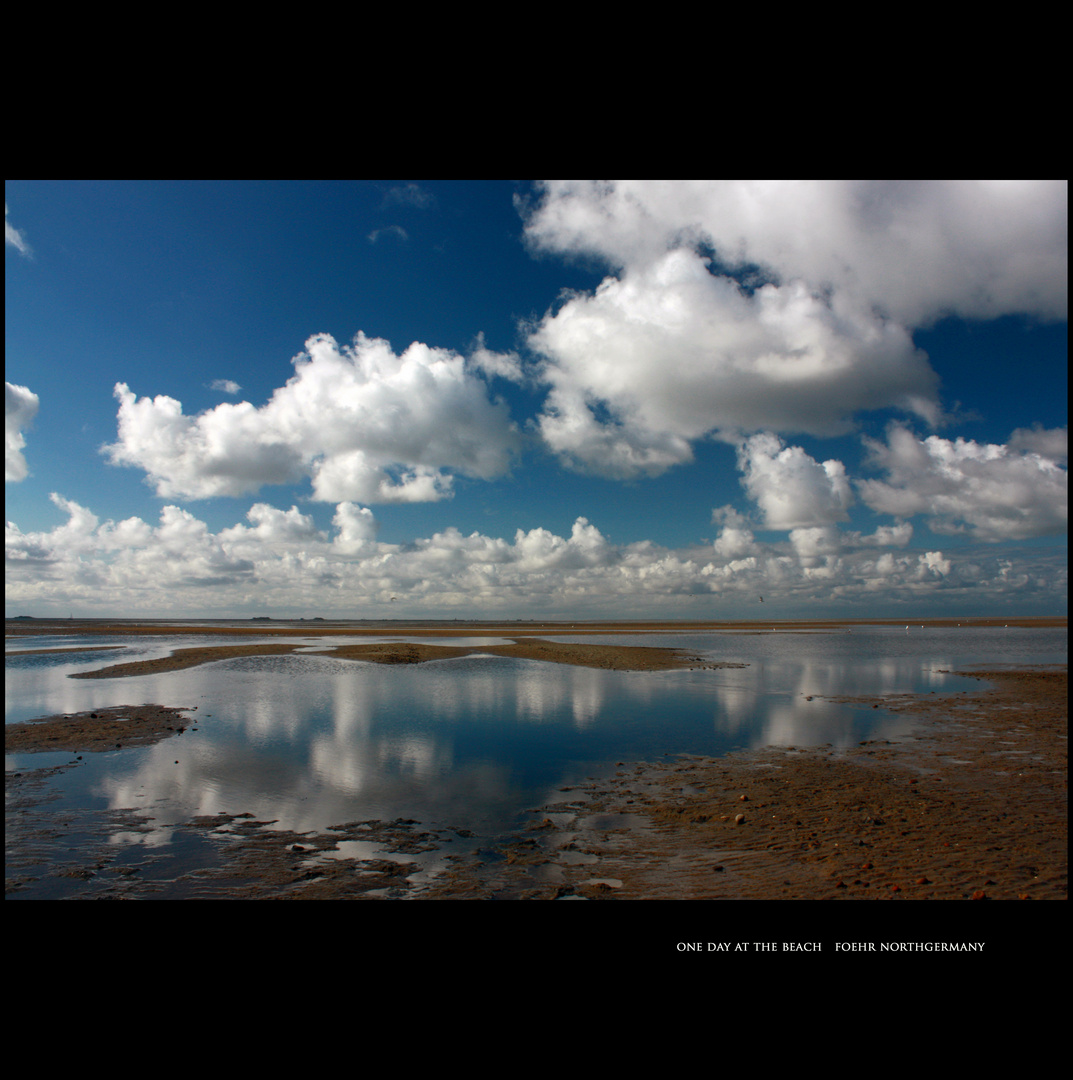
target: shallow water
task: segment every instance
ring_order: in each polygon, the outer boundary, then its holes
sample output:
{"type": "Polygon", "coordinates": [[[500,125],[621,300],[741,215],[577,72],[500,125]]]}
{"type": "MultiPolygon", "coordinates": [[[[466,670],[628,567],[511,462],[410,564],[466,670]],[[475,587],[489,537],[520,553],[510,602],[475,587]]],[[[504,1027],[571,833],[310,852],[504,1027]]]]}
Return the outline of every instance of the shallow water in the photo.
{"type": "MultiPolygon", "coordinates": [[[[56,810],[132,808],[154,819],[152,833],[113,833],[111,841],[191,853],[172,826],[202,814],[247,813],[297,832],[320,830],[347,820],[414,818],[427,826],[471,830],[485,839],[509,830],[561,788],[612,769],[618,761],[653,760],[682,753],[710,755],[767,744],[849,746],[868,738],[897,738],[909,721],[883,710],[830,701],[829,696],[975,691],[980,682],[947,674],[952,669],[1066,662],[1066,629],[974,628],[856,628],[836,631],[581,637],[549,635],[550,640],[683,647],[707,658],[748,667],[661,672],[617,672],[481,655],[415,665],[382,665],[333,659],[315,654],[235,658],[181,671],[99,682],[67,679],[69,673],[166,653],[192,643],[185,639],[71,638],[8,641],[17,648],[123,645],[108,652],[6,655],[6,722],[113,705],[147,703],[193,708],[194,727],[154,746],[94,754],[50,781],[56,810]]],[[[73,754],[6,755],[8,771],[69,763],[73,754]]],[[[325,643],[294,635],[314,648],[325,643]]]]}

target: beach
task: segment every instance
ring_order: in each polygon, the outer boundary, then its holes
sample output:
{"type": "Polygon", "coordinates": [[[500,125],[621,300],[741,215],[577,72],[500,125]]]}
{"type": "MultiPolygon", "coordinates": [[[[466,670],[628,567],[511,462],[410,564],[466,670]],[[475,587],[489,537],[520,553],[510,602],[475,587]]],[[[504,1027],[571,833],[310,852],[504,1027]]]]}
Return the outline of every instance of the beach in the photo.
{"type": "Polygon", "coordinates": [[[590,899],[887,900],[990,900],[1067,899],[1067,672],[1063,669],[972,672],[995,687],[942,699],[911,697],[881,703],[920,722],[905,741],[868,743],[849,750],[801,747],[762,749],[717,759],[682,758],[666,764],[625,763],[611,780],[564,793],[565,803],[545,806],[531,833],[504,847],[504,863],[468,864],[431,894],[494,898],[583,896],[590,899]],[[539,884],[539,869],[557,859],[562,870],[559,882],[539,884]],[[591,857],[573,865],[562,856],[576,852],[591,857]]]}
{"type": "MultiPolygon", "coordinates": [[[[221,844],[218,863],[190,873],[184,895],[214,898],[586,899],[615,900],[1067,899],[1067,678],[1065,665],[965,672],[980,683],[970,691],[853,700],[903,715],[905,730],[897,739],[865,740],[857,746],[768,746],[712,758],[680,756],[660,761],[622,761],[613,774],[570,786],[530,812],[527,828],[448,861],[448,869],[427,879],[412,874],[406,855],[446,846],[453,837],[409,819],[346,821],[316,834],[272,830],[248,812],[198,816],[183,826],[221,844]],[[385,857],[357,859],[338,856],[345,841],[375,842],[385,857]]],[[[481,653],[616,670],[655,671],[719,664],[683,649],[547,641],[543,636],[650,632],[656,624],[540,624],[524,629],[496,623],[405,629],[406,640],[341,645],[325,655],[396,665],[481,653]],[[511,645],[439,645],[421,637],[507,637],[511,645]]],[[[196,711],[172,702],[42,718],[34,723],[7,726],[6,750],[21,753],[58,748],[85,753],[114,749],[118,741],[175,739],[198,721],[196,711]]],[[[166,657],[110,666],[107,655],[79,678],[124,678],[202,664],[227,656],[287,654],[294,643],[264,642],[178,648],[166,657]]],[[[48,808],[33,801],[42,777],[8,774],[8,836],[43,858],[37,835],[47,826],[48,808]]],[[[160,891],[154,884],[118,875],[107,894],[134,899],[160,891]]],[[[161,626],[137,627],[136,633],[236,634],[236,629],[161,626]]],[[[35,871],[31,861],[8,861],[8,896],[35,871]]],[[[109,856],[103,841],[85,849],[86,874],[99,874],[109,856]]],[[[854,623],[781,624],[777,632],[852,630],[854,623]]],[[[299,632],[313,637],[362,636],[354,628],[305,627],[299,632]]],[[[111,827],[142,828],[146,825],[120,808],[110,814],[111,827]]],[[[130,634],[129,625],[102,622],[98,631],[79,624],[79,633],[130,634]]],[[[756,633],[769,624],[732,624],[726,632],[756,633]]],[[[297,635],[293,624],[267,632],[260,624],[248,633],[297,635]]],[[[8,633],[26,637],[37,629],[8,622],[8,633]]],[[[379,626],[365,636],[390,636],[379,626]]]]}

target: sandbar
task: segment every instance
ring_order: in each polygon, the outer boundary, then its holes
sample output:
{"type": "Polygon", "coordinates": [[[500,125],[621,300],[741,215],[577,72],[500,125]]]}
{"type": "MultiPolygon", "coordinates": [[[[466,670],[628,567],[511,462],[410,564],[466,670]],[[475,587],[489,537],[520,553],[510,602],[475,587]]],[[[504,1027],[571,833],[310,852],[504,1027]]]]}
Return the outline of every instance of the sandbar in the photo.
{"type": "Polygon", "coordinates": [[[28,753],[53,751],[98,752],[154,743],[174,735],[181,735],[193,722],[185,713],[197,710],[160,706],[153,703],[99,708],[71,714],[59,714],[5,726],[5,751],[11,753],[28,753]]]}
{"type": "Polygon", "coordinates": [[[107,651],[122,648],[121,644],[107,646],[76,646],[52,648],[32,649],[14,650],[6,652],[6,656],[14,656],[92,652],[107,651]]]}
{"type": "MultiPolygon", "coordinates": [[[[535,638],[522,638],[509,645],[452,646],[415,642],[384,642],[344,645],[318,651],[317,656],[382,664],[414,664],[482,654],[614,670],[650,671],[689,668],[741,667],[745,665],[711,662],[684,650],[654,647],[597,645],[584,643],[562,644],[535,638]]],[[[105,679],[130,677],[188,668],[215,661],[248,656],[291,655],[310,644],[303,643],[265,643],[195,647],[174,650],[169,656],[117,664],[94,670],[71,673],[68,677],[75,679],[105,679]]]]}
{"type": "MultiPolygon", "coordinates": [[[[68,675],[76,679],[120,678],[184,669],[219,660],[249,656],[287,655],[334,637],[400,637],[408,640],[341,645],[320,650],[317,655],[384,664],[408,664],[462,657],[478,653],[615,670],[667,670],[679,668],[728,666],[703,660],[684,649],[554,642],[543,639],[548,634],[563,636],[716,633],[744,634],[757,633],[851,632],[855,626],[898,625],[900,620],[856,620],[654,622],[523,622],[459,621],[431,623],[404,620],[361,623],[329,623],[322,620],[292,620],[280,625],[270,620],[252,620],[248,626],[225,623],[116,622],[109,620],[7,620],[7,637],[74,635],[235,637],[256,636],[263,640],[248,644],[202,645],[173,650],[169,656],[123,663],[68,675]],[[460,637],[510,638],[511,645],[494,644],[475,646],[438,645],[421,639],[460,637]],[[262,639],[283,636],[303,639],[299,642],[271,642],[262,639]]],[[[922,620],[913,627],[1066,627],[1066,616],[1022,618],[990,617],[922,620]]]]}

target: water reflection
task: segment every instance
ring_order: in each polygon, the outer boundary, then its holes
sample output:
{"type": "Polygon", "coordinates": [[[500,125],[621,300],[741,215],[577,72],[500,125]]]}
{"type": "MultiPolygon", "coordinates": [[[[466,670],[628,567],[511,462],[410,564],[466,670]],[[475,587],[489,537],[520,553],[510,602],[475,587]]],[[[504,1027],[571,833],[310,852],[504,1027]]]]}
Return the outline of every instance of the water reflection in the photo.
{"type": "MultiPolygon", "coordinates": [[[[415,665],[382,665],[334,659],[309,651],[290,656],[236,658],[182,671],[95,682],[65,678],[72,672],[188,646],[189,640],[138,642],[116,638],[124,652],[7,656],[7,722],[48,714],[143,702],[193,708],[196,725],[158,745],[90,756],[54,781],[63,805],[135,809],[154,818],[155,832],[115,834],[115,841],[164,846],[176,839],[175,826],[200,814],[247,813],[300,833],[352,820],[414,818],[429,826],[453,826],[487,834],[513,827],[521,811],[544,802],[560,787],[628,760],[652,760],[679,753],[713,755],[755,745],[851,745],[870,737],[897,737],[907,722],[883,711],[830,700],[834,697],[975,689],[979,684],[943,672],[976,664],[1065,662],[1065,630],[977,631],[970,635],[936,631],[925,637],[878,630],[847,635],[692,635],[630,637],[629,645],[675,645],[744,667],[663,672],[617,672],[482,655],[415,665]]],[[[32,768],[69,755],[8,755],[7,768],[32,768]]]]}

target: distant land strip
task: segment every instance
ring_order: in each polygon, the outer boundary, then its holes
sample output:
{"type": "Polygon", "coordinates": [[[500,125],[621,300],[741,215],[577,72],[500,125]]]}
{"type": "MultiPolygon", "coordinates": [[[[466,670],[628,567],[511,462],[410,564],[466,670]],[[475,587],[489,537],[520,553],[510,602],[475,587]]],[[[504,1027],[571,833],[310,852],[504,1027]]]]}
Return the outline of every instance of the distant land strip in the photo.
{"type": "Polygon", "coordinates": [[[111,635],[115,636],[148,635],[304,636],[315,637],[346,636],[375,636],[436,637],[479,636],[516,637],[552,634],[626,634],[824,630],[848,629],[859,626],[968,627],[1067,627],[1067,616],[1016,617],[1014,616],[960,616],[926,619],[866,619],[707,621],[567,621],[361,620],[356,621],[311,619],[189,620],[40,619],[25,617],[6,620],[5,633],[7,637],[43,635],[111,635]]]}

